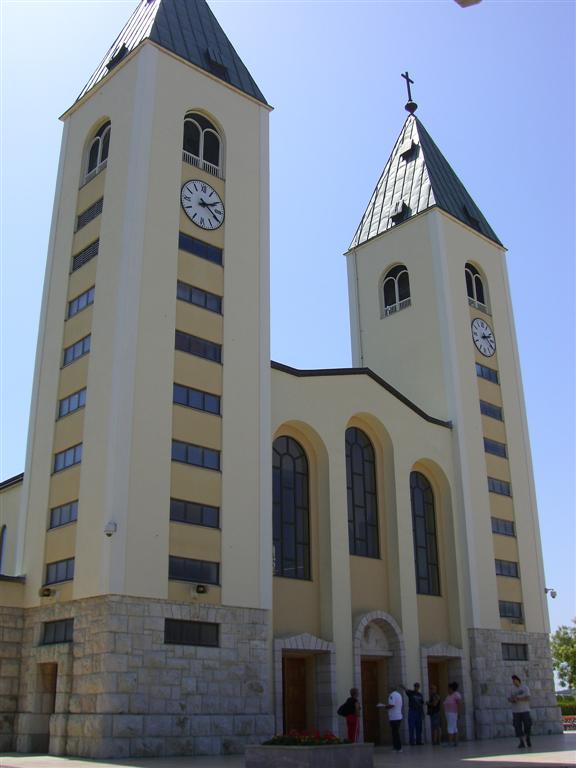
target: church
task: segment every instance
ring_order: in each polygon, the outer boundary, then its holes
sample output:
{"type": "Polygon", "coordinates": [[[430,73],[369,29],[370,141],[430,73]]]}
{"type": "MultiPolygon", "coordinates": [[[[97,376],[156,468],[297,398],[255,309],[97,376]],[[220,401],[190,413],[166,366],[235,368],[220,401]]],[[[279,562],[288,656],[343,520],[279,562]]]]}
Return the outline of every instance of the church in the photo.
{"type": "Polygon", "coordinates": [[[513,734],[507,696],[511,673],[519,674],[531,687],[536,733],[561,733],[548,644],[549,630],[534,485],[504,247],[418,117],[412,98],[395,144],[346,252],[353,365],[349,368],[301,370],[270,360],[268,103],[204,0],[142,0],[63,120],[63,137],[48,250],[24,474],[0,482],[0,750],[102,758],[235,753],[276,733],[313,728],[344,734],[336,712],[352,685],[361,691],[361,739],[383,745],[391,737],[378,705],[396,685],[420,681],[425,698],[434,684],[444,697],[449,682],[458,682],[464,701],[460,732],[468,740],[513,734]]]}

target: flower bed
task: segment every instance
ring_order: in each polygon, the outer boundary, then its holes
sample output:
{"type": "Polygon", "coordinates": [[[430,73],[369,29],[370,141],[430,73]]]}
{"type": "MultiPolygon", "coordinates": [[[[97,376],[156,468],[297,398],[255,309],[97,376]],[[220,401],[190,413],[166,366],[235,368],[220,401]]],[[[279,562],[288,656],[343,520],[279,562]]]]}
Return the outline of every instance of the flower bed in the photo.
{"type": "Polygon", "coordinates": [[[576,731],[576,715],[563,715],[562,720],[563,718],[563,731],[576,731]]]}
{"type": "Polygon", "coordinates": [[[279,735],[259,746],[247,746],[245,754],[245,764],[246,768],[302,768],[373,768],[373,744],[359,744],[343,741],[330,732],[321,733],[317,731],[305,732],[292,731],[288,734],[279,735]]]}

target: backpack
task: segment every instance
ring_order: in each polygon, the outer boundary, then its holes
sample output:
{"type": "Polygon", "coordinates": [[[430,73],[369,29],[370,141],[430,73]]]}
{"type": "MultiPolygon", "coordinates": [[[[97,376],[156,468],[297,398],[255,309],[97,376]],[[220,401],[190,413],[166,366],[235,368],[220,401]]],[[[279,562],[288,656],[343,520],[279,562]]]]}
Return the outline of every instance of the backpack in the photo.
{"type": "Polygon", "coordinates": [[[354,700],[350,697],[338,708],[337,713],[339,715],[345,717],[349,715],[354,714],[355,710],[356,710],[354,700]]]}

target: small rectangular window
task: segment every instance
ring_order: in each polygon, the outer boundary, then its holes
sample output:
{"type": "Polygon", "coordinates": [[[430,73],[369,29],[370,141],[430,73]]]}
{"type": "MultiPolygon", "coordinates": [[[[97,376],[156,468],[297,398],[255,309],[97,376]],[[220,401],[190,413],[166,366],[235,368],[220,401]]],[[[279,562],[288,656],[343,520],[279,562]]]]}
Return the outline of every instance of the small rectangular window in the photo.
{"type": "Polygon", "coordinates": [[[179,522],[216,528],[219,528],[219,515],[220,511],[218,507],[193,502],[172,498],[170,501],[170,521],[179,522]]]}
{"type": "Polygon", "coordinates": [[[477,376],[491,382],[498,384],[499,382],[498,372],[495,370],[483,365],[476,363],[476,368],[477,376]]]}
{"type": "Polygon", "coordinates": [[[504,576],[508,577],[519,578],[518,562],[496,559],[495,562],[496,574],[500,576],[504,576]]]}
{"type": "Polygon", "coordinates": [[[507,449],[506,444],[486,438],[484,438],[484,446],[485,452],[501,457],[506,458],[507,456],[507,449]]]}
{"type": "Polygon", "coordinates": [[[186,333],[176,329],[175,338],[175,349],[181,351],[219,363],[221,362],[221,345],[186,333]]]}
{"type": "Polygon", "coordinates": [[[506,643],[501,643],[502,653],[502,659],[508,661],[528,661],[528,647],[526,644],[506,643]]]}
{"type": "Polygon", "coordinates": [[[220,470],[220,451],[196,445],[174,440],[172,442],[172,460],[214,470],[220,470]]]}
{"type": "Polygon", "coordinates": [[[58,418],[61,418],[82,408],[85,407],[86,401],[86,387],[64,398],[59,401],[58,418]]]}
{"type": "Polygon", "coordinates": [[[219,625],[215,623],[169,619],[165,619],[165,624],[164,643],[210,647],[219,647],[219,625]]]}
{"type": "Polygon", "coordinates": [[[75,562],[74,558],[71,558],[46,564],[46,574],[45,585],[72,580],[74,577],[74,566],[75,562]]]}
{"type": "Polygon", "coordinates": [[[45,622],[43,624],[41,643],[43,645],[73,642],[73,630],[74,618],[67,619],[45,622]]]}
{"type": "Polygon", "coordinates": [[[89,353],[91,344],[91,335],[89,334],[75,343],[64,349],[63,358],[63,367],[67,366],[79,358],[89,353]]]}
{"type": "Polygon", "coordinates": [[[188,387],[184,385],[174,384],[173,389],[173,403],[218,415],[220,414],[220,397],[214,394],[188,387]]]}
{"type": "Polygon", "coordinates": [[[522,619],[523,614],[522,611],[522,603],[518,602],[508,601],[499,601],[499,609],[500,617],[506,618],[517,619],[522,619]]]}
{"type": "Polygon", "coordinates": [[[180,281],[177,282],[177,299],[196,305],[218,314],[222,314],[222,299],[220,296],[180,281]]]}
{"type": "Polygon", "coordinates": [[[78,231],[102,213],[103,207],[103,198],[101,198],[77,216],[76,232],[78,231]]]}
{"type": "Polygon", "coordinates": [[[87,307],[93,304],[95,293],[95,287],[93,286],[75,298],[68,303],[68,310],[67,317],[68,319],[74,316],[87,307]]]}
{"type": "Polygon", "coordinates": [[[179,249],[200,257],[207,260],[220,265],[222,264],[222,249],[216,247],[194,238],[181,232],[179,234],[179,249]]]}
{"type": "Polygon", "coordinates": [[[495,493],[501,495],[508,496],[512,496],[511,485],[509,482],[501,480],[494,478],[488,477],[488,486],[489,492],[495,493]]]}
{"type": "Polygon", "coordinates": [[[513,521],[493,517],[491,518],[492,524],[492,532],[501,535],[505,535],[515,537],[515,525],[513,521]]]}
{"type": "Polygon", "coordinates": [[[503,421],[503,411],[501,407],[485,401],[480,400],[480,409],[482,414],[491,418],[501,421],[503,421]]]}
{"type": "Polygon", "coordinates": [[[55,454],[54,459],[53,472],[55,473],[66,469],[74,465],[81,463],[82,457],[82,443],[55,454]]]}
{"type": "Polygon", "coordinates": [[[77,254],[72,259],[72,266],[71,271],[73,272],[79,269],[98,254],[99,248],[99,240],[96,240],[77,254]]]}
{"type": "Polygon", "coordinates": [[[52,529],[77,521],[78,509],[78,500],[75,500],[69,503],[50,509],[50,521],[49,528],[52,529]]]}
{"type": "Polygon", "coordinates": [[[169,556],[169,579],[172,580],[197,582],[218,585],[219,583],[219,563],[179,557],[173,556],[169,556]]]}

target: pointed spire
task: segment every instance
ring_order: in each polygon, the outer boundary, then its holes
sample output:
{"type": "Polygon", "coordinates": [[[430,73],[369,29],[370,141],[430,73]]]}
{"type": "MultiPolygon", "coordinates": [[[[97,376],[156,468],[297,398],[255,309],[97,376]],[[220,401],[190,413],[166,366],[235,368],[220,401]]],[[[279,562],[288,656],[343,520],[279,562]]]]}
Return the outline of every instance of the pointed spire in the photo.
{"type": "Polygon", "coordinates": [[[78,97],[80,99],[109,73],[127,55],[145,39],[149,39],[160,46],[228,83],[265,104],[266,100],[225,34],[205,0],[142,0],[78,97]]]}
{"type": "Polygon", "coordinates": [[[437,206],[499,245],[502,244],[471,197],[418,118],[411,113],[407,119],[367,207],[350,246],[355,247],[430,208],[437,206]]]}

